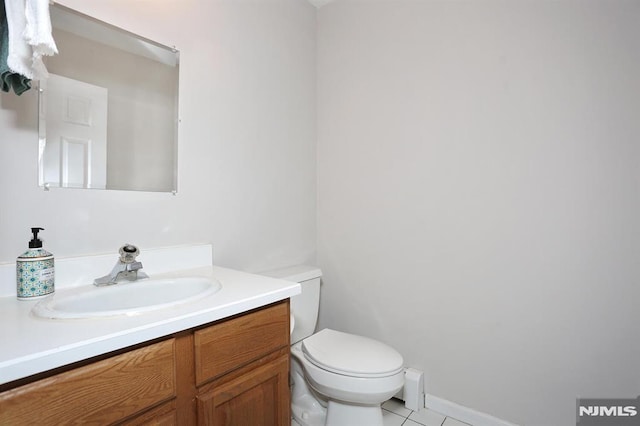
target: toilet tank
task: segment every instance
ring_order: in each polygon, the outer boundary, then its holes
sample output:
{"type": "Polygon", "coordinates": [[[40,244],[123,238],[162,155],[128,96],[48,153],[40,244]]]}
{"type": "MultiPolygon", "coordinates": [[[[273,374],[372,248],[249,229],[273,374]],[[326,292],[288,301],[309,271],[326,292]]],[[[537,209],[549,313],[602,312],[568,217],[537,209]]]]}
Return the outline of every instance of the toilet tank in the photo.
{"type": "Polygon", "coordinates": [[[314,333],[317,323],[319,309],[320,287],[321,278],[322,274],[320,269],[313,266],[299,265],[297,266],[264,272],[260,274],[271,277],[301,283],[301,294],[291,297],[291,311],[295,321],[293,331],[291,335],[291,345],[301,340],[312,335],[314,333]]]}

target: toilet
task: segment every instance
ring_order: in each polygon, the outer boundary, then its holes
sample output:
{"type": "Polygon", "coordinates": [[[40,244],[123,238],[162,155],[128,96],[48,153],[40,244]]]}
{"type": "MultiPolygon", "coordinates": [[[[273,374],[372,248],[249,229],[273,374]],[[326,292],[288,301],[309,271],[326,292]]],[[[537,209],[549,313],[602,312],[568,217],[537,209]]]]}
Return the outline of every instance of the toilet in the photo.
{"type": "Polygon", "coordinates": [[[264,273],[268,276],[301,283],[302,293],[291,298],[291,321],[292,325],[291,340],[292,417],[302,426],[351,426],[356,425],[383,426],[381,404],[396,394],[404,385],[403,358],[396,350],[385,344],[370,338],[329,329],[324,329],[314,333],[318,319],[321,271],[317,267],[298,266],[264,273]]]}

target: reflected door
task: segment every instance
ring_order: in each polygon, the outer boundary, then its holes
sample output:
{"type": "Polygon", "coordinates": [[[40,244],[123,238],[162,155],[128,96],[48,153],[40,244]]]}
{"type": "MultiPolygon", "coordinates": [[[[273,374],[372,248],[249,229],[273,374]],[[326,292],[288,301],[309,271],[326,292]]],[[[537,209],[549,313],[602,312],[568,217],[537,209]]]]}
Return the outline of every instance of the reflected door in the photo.
{"type": "Polygon", "coordinates": [[[41,83],[44,100],[41,106],[47,109],[40,116],[47,117],[46,130],[46,141],[41,159],[41,175],[45,184],[52,186],[87,188],[106,188],[107,134],[107,107],[108,89],[53,74],[49,78],[41,83]]]}

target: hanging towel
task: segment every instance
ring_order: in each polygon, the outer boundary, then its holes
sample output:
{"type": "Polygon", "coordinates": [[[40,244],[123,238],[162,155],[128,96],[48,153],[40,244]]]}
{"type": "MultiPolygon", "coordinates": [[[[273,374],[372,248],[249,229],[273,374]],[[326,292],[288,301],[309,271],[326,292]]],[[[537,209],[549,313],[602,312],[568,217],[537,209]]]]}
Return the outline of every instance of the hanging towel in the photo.
{"type": "Polygon", "coordinates": [[[6,14],[9,38],[7,63],[11,71],[22,75],[30,79],[34,77],[32,64],[33,60],[32,48],[26,41],[23,35],[26,25],[25,4],[25,0],[5,0],[6,14]]]}
{"type": "Polygon", "coordinates": [[[51,56],[58,53],[57,47],[52,36],[52,28],[49,10],[49,0],[26,0],[25,14],[26,18],[26,26],[24,32],[25,41],[32,46],[34,57],[51,56]]]}
{"type": "Polygon", "coordinates": [[[42,59],[43,56],[51,56],[58,53],[57,47],[52,36],[52,28],[49,10],[49,0],[26,0],[25,14],[26,18],[26,25],[24,33],[24,37],[28,44],[32,46],[32,66],[34,78],[42,80],[48,77],[48,73],[46,68],[42,59]]]}
{"type": "Polygon", "coordinates": [[[30,80],[25,77],[10,70],[10,69],[7,63],[9,39],[8,38],[8,28],[4,3],[4,1],[0,0],[0,87],[2,91],[7,92],[13,89],[16,94],[20,95],[31,88],[30,80]]]}

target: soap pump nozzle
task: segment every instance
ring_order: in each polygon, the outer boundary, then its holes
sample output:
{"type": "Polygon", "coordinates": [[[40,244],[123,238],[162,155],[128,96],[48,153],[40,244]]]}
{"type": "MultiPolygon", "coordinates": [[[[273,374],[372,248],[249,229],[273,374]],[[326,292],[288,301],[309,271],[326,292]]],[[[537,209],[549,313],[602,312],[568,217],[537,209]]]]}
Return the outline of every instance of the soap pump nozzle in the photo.
{"type": "Polygon", "coordinates": [[[43,245],[42,242],[38,237],[38,236],[39,231],[44,230],[44,228],[34,227],[35,228],[31,228],[31,230],[33,234],[33,238],[29,242],[29,248],[42,248],[43,245]]]}

